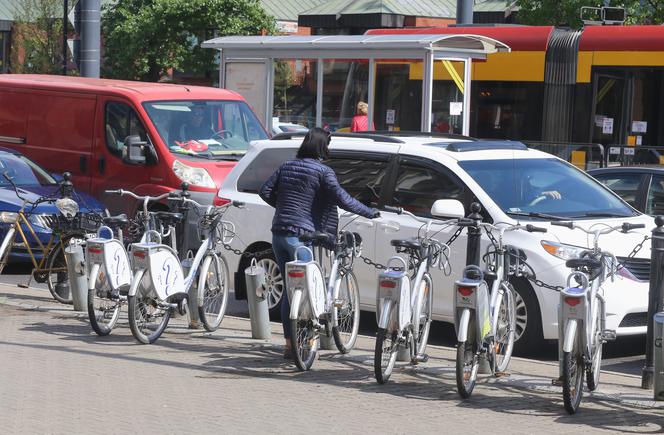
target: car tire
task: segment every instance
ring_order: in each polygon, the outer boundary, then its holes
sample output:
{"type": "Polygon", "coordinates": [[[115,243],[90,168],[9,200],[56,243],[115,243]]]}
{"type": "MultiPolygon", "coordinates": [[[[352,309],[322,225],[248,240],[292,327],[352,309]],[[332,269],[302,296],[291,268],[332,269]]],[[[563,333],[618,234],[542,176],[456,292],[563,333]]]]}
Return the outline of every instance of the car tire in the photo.
{"type": "Polygon", "coordinates": [[[512,283],[516,291],[515,300],[516,325],[514,349],[515,353],[524,354],[533,353],[543,342],[542,324],[540,307],[536,296],[532,288],[529,283],[522,280],[514,280],[512,283]]]}
{"type": "Polygon", "coordinates": [[[272,320],[281,320],[281,308],[282,300],[285,289],[285,281],[274,256],[272,253],[265,253],[256,257],[257,264],[265,269],[267,285],[268,297],[267,295],[269,313],[272,320]]]}

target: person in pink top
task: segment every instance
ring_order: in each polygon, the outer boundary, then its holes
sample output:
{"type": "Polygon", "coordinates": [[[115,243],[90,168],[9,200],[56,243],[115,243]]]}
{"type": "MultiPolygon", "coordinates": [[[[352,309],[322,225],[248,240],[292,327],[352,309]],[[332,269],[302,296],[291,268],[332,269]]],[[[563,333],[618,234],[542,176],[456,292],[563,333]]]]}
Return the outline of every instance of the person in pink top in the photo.
{"type": "MultiPolygon", "coordinates": [[[[357,105],[357,114],[353,117],[350,131],[352,132],[365,131],[369,130],[368,125],[368,103],[361,101],[357,105]]],[[[375,130],[375,127],[372,121],[371,130],[375,130]]]]}

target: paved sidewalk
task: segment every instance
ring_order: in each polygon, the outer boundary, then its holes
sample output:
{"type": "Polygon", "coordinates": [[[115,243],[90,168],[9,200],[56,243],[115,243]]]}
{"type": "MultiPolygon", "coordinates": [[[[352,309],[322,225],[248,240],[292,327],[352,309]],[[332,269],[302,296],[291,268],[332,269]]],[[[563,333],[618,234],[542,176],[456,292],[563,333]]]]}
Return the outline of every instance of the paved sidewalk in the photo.
{"type": "Polygon", "coordinates": [[[311,372],[301,373],[283,359],[279,324],[273,324],[273,343],[251,339],[248,319],[227,317],[218,331],[211,334],[188,330],[183,319],[174,319],[161,339],[153,345],[139,345],[132,339],[125,316],[110,337],[97,337],[91,330],[86,314],[73,312],[71,307],[54,303],[47,291],[0,286],[0,433],[143,433],[237,433],[258,432],[283,433],[486,433],[536,433],[623,432],[664,433],[664,405],[650,400],[652,392],[641,390],[639,377],[603,372],[599,391],[585,394],[580,413],[570,417],[563,410],[560,388],[550,386],[550,379],[557,375],[557,365],[515,358],[510,365],[511,376],[496,379],[483,376],[471,399],[461,402],[456,392],[454,370],[454,348],[430,347],[430,361],[417,367],[399,365],[388,384],[378,386],[373,377],[373,337],[360,337],[357,348],[347,356],[325,350],[311,372]]]}

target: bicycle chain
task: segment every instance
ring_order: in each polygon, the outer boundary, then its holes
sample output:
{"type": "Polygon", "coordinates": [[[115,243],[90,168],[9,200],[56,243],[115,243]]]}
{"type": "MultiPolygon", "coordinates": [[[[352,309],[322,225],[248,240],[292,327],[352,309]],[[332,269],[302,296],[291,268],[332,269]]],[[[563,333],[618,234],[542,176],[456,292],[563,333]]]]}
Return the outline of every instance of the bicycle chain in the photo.
{"type": "Polygon", "coordinates": [[[272,247],[261,251],[253,252],[243,252],[242,250],[233,248],[228,244],[222,244],[223,248],[243,258],[247,258],[251,259],[269,255],[273,253],[272,247]]]}

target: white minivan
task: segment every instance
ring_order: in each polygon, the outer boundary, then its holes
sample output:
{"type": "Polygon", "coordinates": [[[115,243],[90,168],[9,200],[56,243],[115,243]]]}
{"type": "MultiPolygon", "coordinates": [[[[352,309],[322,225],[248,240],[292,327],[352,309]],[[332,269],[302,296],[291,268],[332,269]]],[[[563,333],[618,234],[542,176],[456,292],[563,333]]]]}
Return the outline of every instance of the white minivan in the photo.
{"type": "MultiPolygon", "coordinates": [[[[607,328],[616,330],[618,335],[646,334],[650,245],[646,240],[634,257],[630,252],[643,241],[654,225],[652,219],[636,211],[603,185],[565,161],[546,153],[530,149],[520,142],[502,141],[480,141],[465,137],[424,133],[364,134],[333,134],[330,147],[331,155],[326,163],[334,169],[342,186],[355,198],[366,204],[397,206],[421,216],[428,216],[433,202],[439,199],[458,199],[468,209],[473,201],[481,203],[484,220],[492,222],[530,222],[548,229],[547,233],[512,232],[505,235],[506,242],[523,250],[538,279],[550,285],[564,286],[569,271],[564,262],[589,246],[589,239],[584,233],[549,224],[554,220],[574,220],[585,226],[616,225],[625,222],[645,224],[647,228],[626,234],[617,233],[600,240],[601,247],[614,253],[624,266],[614,280],[605,284],[607,304],[607,328]]],[[[283,280],[270,252],[272,208],[261,200],[257,193],[265,180],[285,161],[294,157],[303,135],[280,135],[277,139],[254,142],[245,156],[226,178],[219,192],[219,199],[239,200],[248,204],[245,209],[231,209],[225,216],[238,226],[233,248],[256,253],[267,271],[270,288],[270,307],[275,312],[283,292],[283,280]]],[[[527,348],[545,339],[557,339],[557,308],[559,296],[556,291],[535,285],[523,277],[512,281],[517,291],[517,335],[519,348],[527,348]]],[[[395,253],[390,240],[416,236],[421,224],[410,217],[383,211],[379,219],[356,218],[345,228],[362,234],[363,255],[382,265],[395,253]]],[[[451,246],[452,275],[446,276],[439,270],[432,271],[434,284],[433,315],[436,320],[453,323],[453,284],[466,264],[466,231],[451,246]]],[[[358,260],[354,269],[360,285],[361,309],[375,311],[377,269],[358,260]]],[[[243,271],[249,264],[249,257],[230,256],[230,269],[235,272],[236,298],[242,298],[245,292],[243,271]]],[[[445,228],[436,238],[442,242],[447,241],[456,228],[445,228]]],[[[489,245],[488,238],[484,234],[482,251],[489,245]]],[[[342,219],[339,226],[344,226],[350,219],[342,219]]]]}

